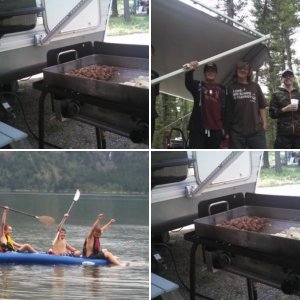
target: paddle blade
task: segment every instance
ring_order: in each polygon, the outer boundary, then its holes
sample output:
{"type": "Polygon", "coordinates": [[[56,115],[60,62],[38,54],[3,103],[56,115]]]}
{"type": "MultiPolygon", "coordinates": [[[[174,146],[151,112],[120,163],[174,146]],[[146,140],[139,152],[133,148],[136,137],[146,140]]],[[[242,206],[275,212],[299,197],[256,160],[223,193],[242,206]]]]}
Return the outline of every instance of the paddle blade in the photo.
{"type": "Polygon", "coordinates": [[[45,224],[50,225],[55,223],[55,219],[49,216],[37,216],[39,217],[35,217],[42,223],[45,224]]]}
{"type": "Polygon", "coordinates": [[[77,188],[77,190],[74,197],[74,201],[77,201],[79,198],[80,196],[80,192],[77,188]]]}

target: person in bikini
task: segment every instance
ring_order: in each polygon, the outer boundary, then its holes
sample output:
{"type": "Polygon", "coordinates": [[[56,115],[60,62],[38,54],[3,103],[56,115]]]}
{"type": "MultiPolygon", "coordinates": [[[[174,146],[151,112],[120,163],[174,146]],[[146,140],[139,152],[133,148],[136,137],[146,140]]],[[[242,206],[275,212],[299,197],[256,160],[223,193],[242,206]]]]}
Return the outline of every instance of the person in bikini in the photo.
{"type": "Polygon", "coordinates": [[[12,239],[12,227],[7,224],[6,225],[7,216],[9,209],[10,208],[6,206],[4,209],[2,216],[0,234],[1,234],[0,241],[0,252],[8,252],[12,251],[25,252],[36,253],[37,251],[29,244],[20,244],[16,242],[12,239]]]}
{"type": "MultiPolygon", "coordinates": [[[[85,240],[82,253],[83,257],[86,257],[92,259],[106,259],[112,264],[121,266],[122,265],[123,265],[113,254],[106,249],[102,249],[100,241],[100,236],[109,228],[111,224],[115,223],[115,219],[112,219],[106,224],[102,227],[99,226],[100,221],[104,218],[104,214],[100,212],[97,219],[93,225],[91,230],[85,240]]],[[[126,266],[129,264],[125,264],[126,266]]]]}
{"type": "MultiPolygon", "coordinates": [[[[55,239],[53,247],[47,252],[50,254],[66,256],[73,256],[78,257],[81,255],[80,251],[68,244],[65,238],[66,231],[64,228],[60,228],[59,231],[57,238],[55,239]]],[[[67,218],[69,214],[65,214],[63,218],[67,218]]]]}

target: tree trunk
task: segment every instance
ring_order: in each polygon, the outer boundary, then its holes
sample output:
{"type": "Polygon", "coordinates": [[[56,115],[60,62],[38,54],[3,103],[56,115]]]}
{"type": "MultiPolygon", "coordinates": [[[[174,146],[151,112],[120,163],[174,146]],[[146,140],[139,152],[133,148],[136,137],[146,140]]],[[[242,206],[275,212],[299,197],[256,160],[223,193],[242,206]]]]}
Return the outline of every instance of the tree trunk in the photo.
{"type": "Polygon", "coordinates": [[[226,4],[224,5],[226,5],[227,15],[232,18],[234,17],[234,5],[233,0],[226,0],[226,4]]]}
{"type": "Polygon", "coordinates": [[[119,13],[118,12],[117,0],[112,0],[112,17],[118,17],[119,13]]]}
{"type": "Polygon", "coordinates": [[[129,22],[130,20],[130,15],[129,4],[129,0],[124,0],[124,18],[125,22],[129,22]]]}
{"type": "Polygon", "coordinates": [[[292,48],[291,44],[290,35],[288,31],[289,30],[285,30],[284,35],[284,42],[285,46],[286,56],[288,67],[288,68],[292,70],[292,55],[291,48],[292,48]]]}
{"type": "Polygon", "coordinates": [[[269,152],[268,151],[264,151],[263,154],[263,168],[268,168],[266,169],[270,168],[269,158],[269,154],[268,156],[269,152]]]}
{"type": "Polygon", "coordinates": [[[277,173],[281,173],[282,169],[280,157],[280,151],[275,151],[275,172],[277,173]]]}
{"type": "MultiPolygon", "coordinates": [[[[227,16],[231,18],[234,18],[234,14],[235,10],[233,0],[225,0],[226,12],[227,16]]],[[[227,19],[228,24],[232,26],[233,26],[233,22],[228,20],[227,19]]]]}

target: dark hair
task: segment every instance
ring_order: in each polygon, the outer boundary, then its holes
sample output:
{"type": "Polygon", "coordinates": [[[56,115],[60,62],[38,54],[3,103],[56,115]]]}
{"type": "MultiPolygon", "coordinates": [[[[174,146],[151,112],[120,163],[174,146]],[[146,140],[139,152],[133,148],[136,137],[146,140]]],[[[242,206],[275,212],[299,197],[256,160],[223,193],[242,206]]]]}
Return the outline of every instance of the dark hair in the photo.
{"type": "Polygon", "coordinates": [[[216,73],[218,72],[217,65],[215,63],[211,62],[204,65],[204,73],[208,71],[208,69],[213,69],[216,73]]]}
{"type": "Polygon", "coordinates": [[[239,61],[238,61],[236,65],[235,70],[233,77],[233,81],[236,82],[238,82],[238,77],[237,72],[238,68],[243,68],[241,67],[249,66],[249,70],[247,78],[247,80],[250,84],[252,81],[252,70],[251,66],[249,62],[245,60],[241,60],[239,61]]]}
{"type": "Polygon", "coordinates": [[[63,228],[60,228],[59,232],[63,231],[65,234],[66,232],[65,228],[61,227],[63,228]]]}

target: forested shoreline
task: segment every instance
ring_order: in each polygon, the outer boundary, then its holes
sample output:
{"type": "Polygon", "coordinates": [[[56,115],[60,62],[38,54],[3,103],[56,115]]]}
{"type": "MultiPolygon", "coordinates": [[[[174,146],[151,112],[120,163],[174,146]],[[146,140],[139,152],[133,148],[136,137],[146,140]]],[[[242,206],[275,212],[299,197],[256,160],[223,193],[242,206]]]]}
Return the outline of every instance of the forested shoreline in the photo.
{"type": "Polygon", "coordinates": [[[5,192],[49,192],[62,193],[73,192],[78,188],[84,193],[136,194],[147,194],[149,185],[148,174],[149,163],[148,160],[148,152],[121,152],[117,151],[111,152],[78,152],[80,151],[66,152],[53,151],[49,152],[0,152],[0,191],[5,192]]]}

